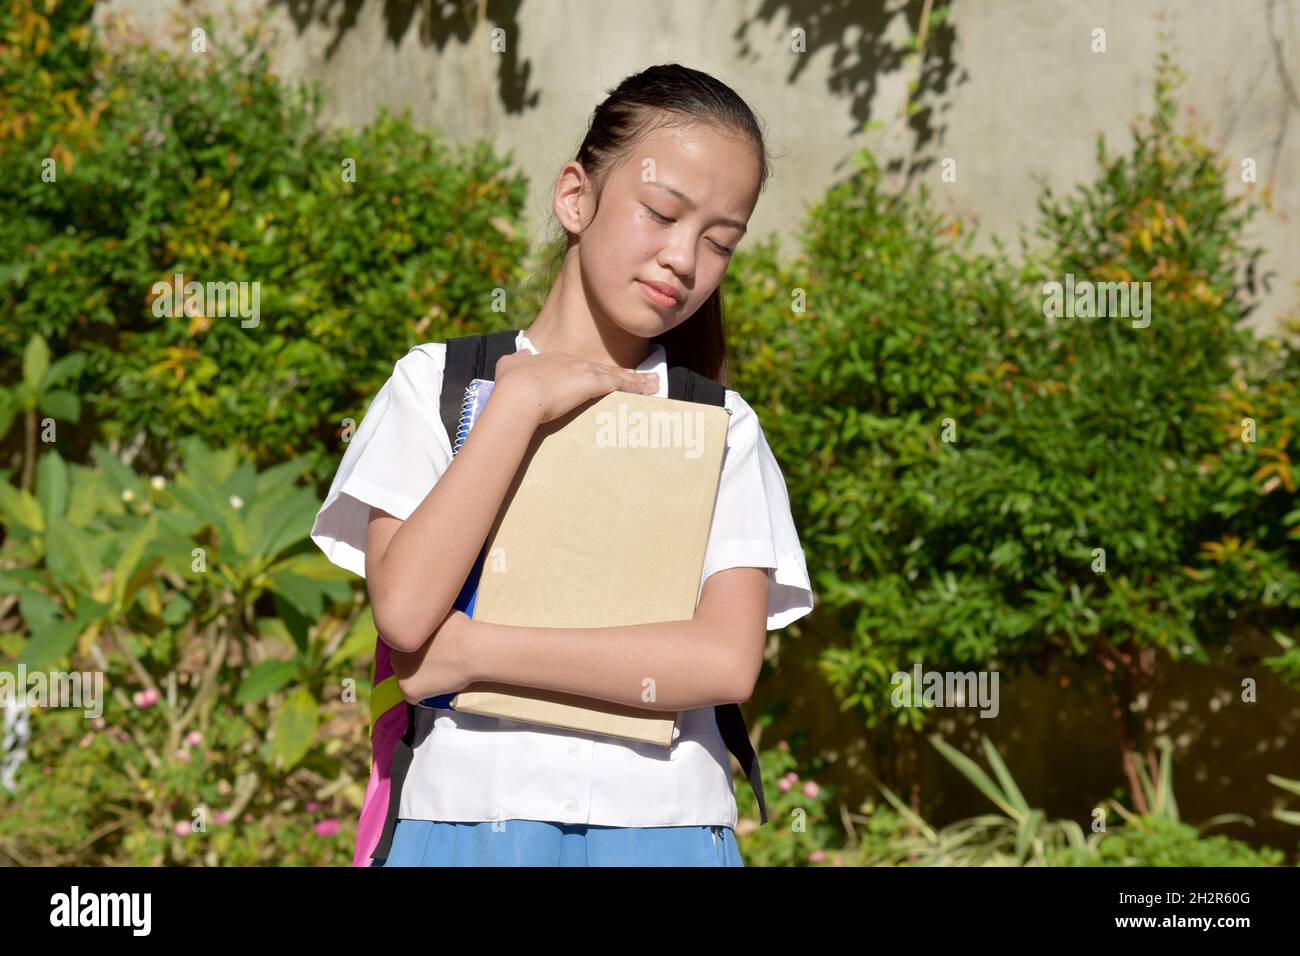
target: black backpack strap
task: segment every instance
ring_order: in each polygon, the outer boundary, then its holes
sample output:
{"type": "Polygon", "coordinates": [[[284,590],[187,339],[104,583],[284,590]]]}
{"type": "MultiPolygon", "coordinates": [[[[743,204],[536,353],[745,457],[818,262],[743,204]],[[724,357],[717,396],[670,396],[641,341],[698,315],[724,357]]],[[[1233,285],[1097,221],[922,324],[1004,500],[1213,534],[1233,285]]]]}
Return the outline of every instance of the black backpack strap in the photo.
{"type": "Polygon", "coordinates": [[[440,415],[450,441],[454,444],[466,388],[473,378],[494,380],[496,364],[501,357],[516,352],[517,329],[483,335],[450,338],[446,344],[446,358],[439,404],[440,415]]]}
{"type": "Polygon", "coordinates": [[[389,854],[399,815],[402,787],[413,758],[414,736],[416,729],[415,706],[408,701],[406,705],[407,719],[407,728],[402,738],[395,746],[390,769],[390,796],[385,823],[376,847],[372,852],[372,860],[385,860],[389,854]]]}
{"type": "MultiPolygon", "coordinates": [[[[482,335],[452,338],[446,342],[446,359],[439,403],[441,417],[450,441],[454,442],[466,386],[473,378],[494,380],[497,359],[515,352],[518,329],[482,335]]],[[[386,819],[380,838],[371,859],[385,860],[389,854],[399,815],[402,789],[413,758],[416,728],[417,706],[407,701],[407,730],[395,746],[390,773],[390,796],[386,819]]]]}
{"type": "MultiPolygon", "coordinates": [[[[733,703],[715,705],[715,718],[728,751],[735,756],[746,776],[757,800],[761,825],[768,821],[759,761],[750,740],[745,720],[739,704],[733,703]]],[[[668,368],[668,398],[724,407],[725,402],[725,389],[721,384],[681,365],[668,368]]]]}

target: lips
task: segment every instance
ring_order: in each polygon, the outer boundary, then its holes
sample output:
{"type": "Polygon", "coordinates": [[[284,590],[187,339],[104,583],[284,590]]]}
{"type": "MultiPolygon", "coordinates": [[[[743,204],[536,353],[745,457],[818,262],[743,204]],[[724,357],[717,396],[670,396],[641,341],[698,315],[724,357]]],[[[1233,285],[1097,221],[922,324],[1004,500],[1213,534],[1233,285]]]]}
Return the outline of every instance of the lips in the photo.
{"type": "Polygon", "coordinates": [[[681,293],[674,287],[668,284],[656,282],[646,282],[642,280],[638,280],[649,289],[657,293],[661,296],[671,299],[671,304],[676,305],[681,301],[682,297],[681,293]]]}

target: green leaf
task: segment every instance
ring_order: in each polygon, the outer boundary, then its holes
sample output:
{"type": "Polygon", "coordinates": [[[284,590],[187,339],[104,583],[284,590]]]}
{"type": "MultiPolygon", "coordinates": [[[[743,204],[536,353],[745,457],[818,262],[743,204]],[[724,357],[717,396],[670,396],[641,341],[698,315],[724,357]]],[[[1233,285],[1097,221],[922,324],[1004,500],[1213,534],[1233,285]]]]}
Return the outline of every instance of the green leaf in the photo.
{"type": "Polygon", "coordinates": [[[319,508],[315,495],[305,489],[297,489],[301,494],[295,494],[290,501],[278,503],[255,532],[254,554],[268,561],[272,560],[292,545],[309,536],[315,514],[319,508]]]}
{"type": "Polygon", "coordinates": [[[220,545],[223,550],[233,542],[234,534],[227,519],[229,508],[220,508],[213,505],[210,494],[195,485],[188,475],[181,475],[173,485],[171,491],[178,504],[184,508],[201,521],[202,525],[212,525],[220,540],[220,545]]]}
{"type": "Polygon", "coordinates": [[[46,553],[45,566],[58,583],[70,586],[76,586],[87,590],[96,587],[99,572],[92,551],[86,547],[85,533],[73,527],[61,517],[56,515],[50,521],[45,538],[46,553]]]}
{"type": "Polygon", "coordinates": [[[41,534],[45,529],[43,515],[40,505],[32,495],[15,487],[7,481],[0,481],[0,517],[4,518],[4,524],[19,525],[33,534],[41,534]]]}
{"type": "Polygon", "coordinates": [[[31,590],[22,593],[19,600],[19,612],[32,636],[50,628],[60,619],[61,613],[59,605],[47,595],[39,591],[31,590]]]}
{"type": "Polygon", "coordinates": [[[347,634],[326,664],[326,669],[332,671],[337,667],[363,657],[371,657],[376,649],[377,633],[371,608],[368,603],[353,621],[347,634]]]}
{"type": "Polygon", "coordinates": [[[281,759],[284,770],[291,769],[306,755],[314,739],[318,716],[318,705],[311,693],[304,688],[297,691],[285,701],[277,715],[274,734],[273,753],[281,759]]]}
{"type": "Polygon", "coordinates": [[[130,596],[128,593],[133,583],[135,588],[139,588],[141,582],[132,580],[132,575],[145,552],[156,536],[157,532],[157,521],[155,515],[151,515],[126,540],[114,566],[113,592],[114,596],[114,606],[124,609],[130,596]]]}
{"type": "Polygon", "coordinates": [[[56,450],[51,449],[41,456],[36,466],[36,480],[37,498],[47,525],[53,516],[61,516],[66,512],[68,500],[69,473],[66,463],[56,450]]]}
{"type": "Polygon", "coordinates": [[[83,352],[72,352],[62,356],[51,364],[45,376],[45,382],[48,387],[60,384],[66,380],[77,377],[83,371],[87,361],[87,354],[83,352]]]}
{"type": "Polygon", "coordinates": [[[929,739],[936,749],[996,805],[1012,818],[1017,818],[1016,808],[1008,803],[1004,796],[990,778],[974,762],[945,742],[937,735],[930,735],[929,739]]]}
{"type": "Polygon", "coordinates": [[[100,473],[104,476],[114,497],[120,498],[124,491],[132,491],[138,500],[144,498],[144,485],[141,479],[119,458],[101,446],[95,445],[91,451],[91,456],[100,473]]]}
{"type": "Polygon", "coordinates": [[[30,670],[46,670],[72,651],[82,631],[82,625],[74,620],[59,620],[35,630],[24,646],[19,660],[30,670]]]}
{"type": "Polygon", "coordinates": [[[9,432],[16,417],[18,409],[17,401],[14,392],[8,389],[0,388],[0,439],[4,438],[9,432]]]}
{"type": "Polygon", "coordinates": [[[1036,809],[1027,813],[1022,819],[1018,828],[1015,849],[1016,859],[1023,861],[1030,843],[1033,839],[1039,826],[1045,817],[1041,810],[1036,809]]]}
{"type": "Polygon", "coordinates": [[[38,409],[58,421],[65,421],[73,423],[79,423],[81,405],[79,397],[75,393],[65,390],[45,391],[38,402],[38,409]]]}
{"type": "Polygon", "coordinates": [[[273,593],[273,603],[279,620],[290,636],[299,653],[306,654],[310,643],[310,628],[315,622],[315,618],[306,616],[298,606],[287,600],[281,594],[273,593]]]}
{"type": "Polygon", "coordinates": [[[65,515],[67,522],[79,528],[83,527],[98,514],[123,514],[125,509],[120,497],[109,489],[107,481],[98,470],[73,463],[69,465],[70,483],[69,500],[65,515]]]}
{"type": "Polygon", "coordinates": [[[35,334],[29,340],[23,355],[23,373],[24,381],[33,394],[40,394],[44,387],[45,379],[50,362],[50,350],[44,338],[39,334],[35,334]]]}
{"type": "Polygon", "coordinates": [[[221,449],[213,449],[196,436],[191,435],[179,441],[184,465],[184,471],[196,481],[217,488],[223,488],[239,463],[237,450],[234,446],[221,449]]]}
{"type": "Polygon", "coordinates": [[[244,704],[261,700],[290,683],[298,671],[298,667],[295,661],[272,660],[260,663],[251,670],[241,683],[235,695],[235,703],[244,704]]]}
{"type": "Polygon", "coordinates": [[[39,592],[39,588],[48,584],[46,574],[34,568],[11,568],[0,570],[0,594],[14,594],[31,589],[39,592]]]}
{"type": "Polygon", "coordinates": [[[1269,782],[1294,794],[1300,796],[1300,780],[1287,778],[1272,774],[1267,774],[1266,778],[1269,782]]]}
{"type": "Polygon", "coordinates": [[[271,576],[271,589],[276,595],[295,608],[306,618],[312,621],[318,620],[323,610],[327,595],[332,593],[337,594],[337,589],[333,585],[343,582],[320,582],[304,576],[284,571],[277,570],[271,576]]]}
{"type": "Polygon", "coordinates": [[[193,604],[183,592],[175,592],[164,606],[162,618],[165,623],[172,626],[176,626],[184,622],[193,611],[193,604]]]}
{"type": "Polygon", "coordinates": [[[1002,788],[1008,799],[1022,815],[1029,812],[1029,807],[1027,803],[992,742],[987,736],[983,736],[983,748],[991,766],[1002,788]]]}

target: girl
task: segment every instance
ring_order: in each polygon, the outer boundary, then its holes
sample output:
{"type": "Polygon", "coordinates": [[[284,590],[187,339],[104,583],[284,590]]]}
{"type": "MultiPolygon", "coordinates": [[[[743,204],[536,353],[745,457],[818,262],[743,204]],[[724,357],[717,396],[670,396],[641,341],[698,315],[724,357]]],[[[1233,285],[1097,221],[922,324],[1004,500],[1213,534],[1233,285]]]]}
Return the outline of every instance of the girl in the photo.
{"type": "Polygon", "coordinates": [[[733,90],[706,74],[674,64],[653,67],[624,80],[597,109],[577,156],[558,175],[552,206],[566,234],[553,283],[536,318],[496,367],[494,392],[455,459],[438,411],[446,344],[418,345],[401,358],[362,419],[313,527],[312,537],[333,562],[365,576],[378,632],[390,648],[403,696],[412,703],[489,680],[682,713],[672,748],[435,708],[416,708],[415,741],[387,865],[743,865],[733,832],[737,819],[728,755],[714,716],[714,705],[748,699],[761,666],[766,635],[811,611],[813,597],[784,482],[753,409],[732,389],[724,392],[729,421],[726,453],[693,620],[593,629],[507,627],[475,621],[452,608],[537,427],[615,389],[666,396],[668,358],[727,385],[720,283],[768,174],[766,149],[755,116],[733,90]],[[649,705],[641,697],[643,675],[655,674],[658,699],[649,705]]]}

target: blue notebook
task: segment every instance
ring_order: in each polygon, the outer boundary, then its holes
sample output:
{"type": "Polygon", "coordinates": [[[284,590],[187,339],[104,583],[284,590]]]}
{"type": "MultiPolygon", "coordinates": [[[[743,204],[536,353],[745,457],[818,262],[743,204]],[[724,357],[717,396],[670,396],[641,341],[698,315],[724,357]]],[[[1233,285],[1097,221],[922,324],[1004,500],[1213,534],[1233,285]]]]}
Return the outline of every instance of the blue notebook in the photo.
{"type": "MultiPolygon", "coordinates": [[[[456,434],[453,438],[452,447],[453,456],[459,452],[492,391],[495,382],[476,378],[472,380],[467,387],[458,422],[456,434]]],[[[486,542],[452,607],[472,618],[479,580],[486,552],[486,542]]],[[[427,698],[421,701],[419,706],[435,709],[455,710],[451,703],[456,693],[456,692],[427,698]]]]}

